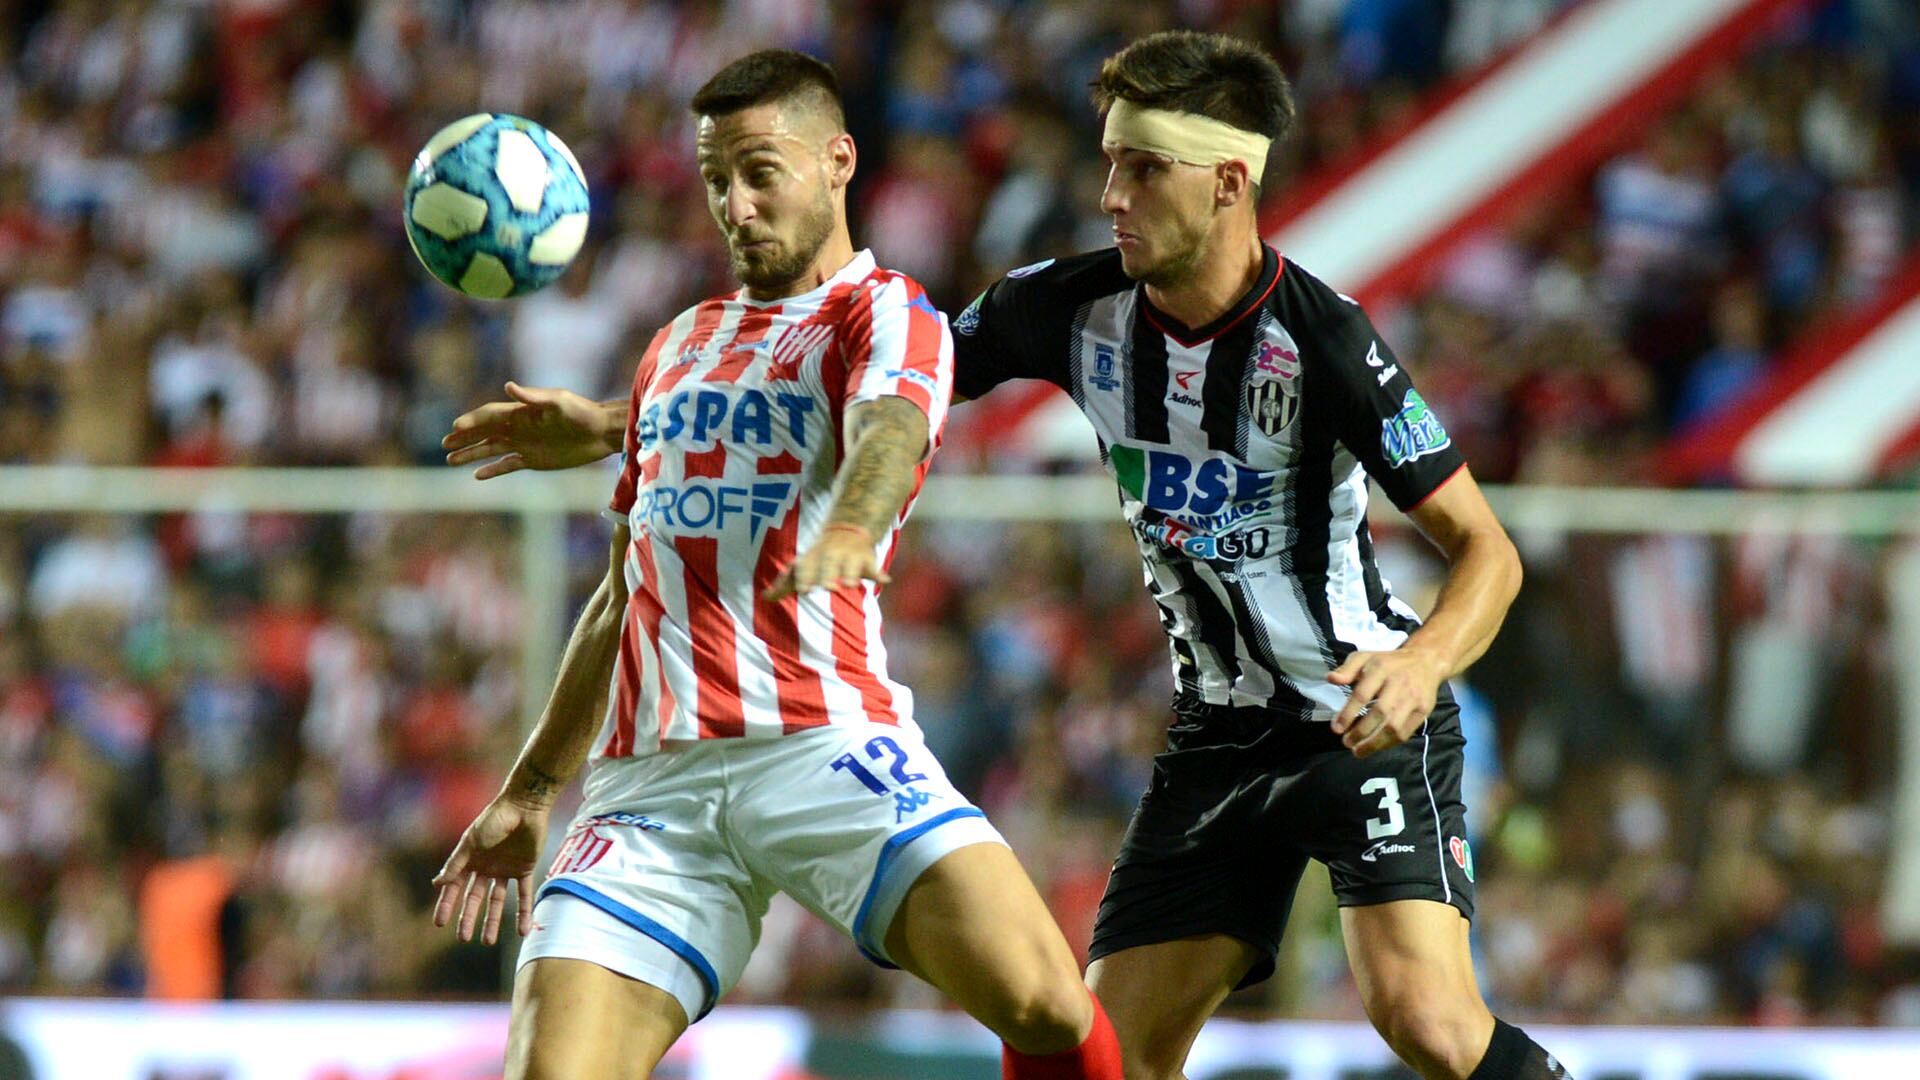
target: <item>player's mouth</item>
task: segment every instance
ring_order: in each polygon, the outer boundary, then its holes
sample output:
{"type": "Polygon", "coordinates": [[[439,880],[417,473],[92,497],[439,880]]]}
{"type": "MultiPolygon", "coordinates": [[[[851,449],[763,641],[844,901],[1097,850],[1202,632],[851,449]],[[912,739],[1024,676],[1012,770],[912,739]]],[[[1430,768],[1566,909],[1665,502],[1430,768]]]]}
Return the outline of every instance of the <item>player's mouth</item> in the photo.
{"type": "Polygon", "coordinates": [[[1138,247],[1142,239],[1136,234],[1117,229],[1113,232],[1115,246],[1123,250],[1132,250],[1138,247]]]}

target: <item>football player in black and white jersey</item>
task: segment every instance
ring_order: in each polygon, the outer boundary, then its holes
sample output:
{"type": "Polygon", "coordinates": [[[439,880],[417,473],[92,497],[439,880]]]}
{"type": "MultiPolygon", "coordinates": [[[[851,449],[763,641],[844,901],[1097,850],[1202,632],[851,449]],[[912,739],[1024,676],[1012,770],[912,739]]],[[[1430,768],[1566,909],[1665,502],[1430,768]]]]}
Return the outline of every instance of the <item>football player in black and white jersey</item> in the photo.
{"type": "MultiPolygon", "coordinates": [[[[1352,968],[1367,1014],[1395,1052],[1428,1080],[1559,1080],[1564,1068],[1520,1030],[1491,1016],[1476,987],[1467,940],[1475,886],[1460,794],[1463,738],[1447,682],[1485,652],[1520,584],[1519,558],[1449,437],[1359,306],[1261,242],[1255,208],[1270,143],[1285,134],[1294,114],[1285,75],[1256,45],[1228,36],[1171,32],[1144,37],[1106,61],[1094,85],[1110,172],[1101,207],[1114,219],[1114,248],[1019,269],[995,284],[955,319],[957,394],[975,398],[1010,378],[1041,378],[1064,388],[1093,423],[1170,641],[1177,690],[1168,742],[1127,833],[1096,922],[1088,976],[1119,1032],[1129,1079],[1176,1079],[1199,1029],[1232,990],[1269,978],[1297,883],[1310,857],[1328,866],[1352,968]],[[1366,525],[1371,482],[1408,515],[1449,561],[1447,579],[1424,625],[1380,577],[1366,525]]],[[[617,448],[627,422],[624,402],[600,407],[563,393],[514,389],[516,398],[463,416],[446,442],[454,465],[500,456],[479,475],[576,464],[617,448]]]]}

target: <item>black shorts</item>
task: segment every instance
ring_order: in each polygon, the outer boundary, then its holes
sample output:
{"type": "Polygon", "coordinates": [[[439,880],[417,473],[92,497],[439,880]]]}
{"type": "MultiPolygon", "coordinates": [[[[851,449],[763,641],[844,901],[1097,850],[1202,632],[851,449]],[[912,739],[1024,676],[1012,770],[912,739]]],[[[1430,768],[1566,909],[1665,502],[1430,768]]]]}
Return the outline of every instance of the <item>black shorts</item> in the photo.
{"type": "Polygon", "coordinates": [[[1327,864],[1338,905],[1345,907],[1421,898],[1450,904],[1471,920],[1474,908],[1472,856],[1466,838],[1461,788],[1464,743],[1456,705],[1445,691],[1424,727],[1399,747],[1359,760],[1344,748],[1327,724],[1277,718],[1264,710],[1177,704],[1166,750],[1156,756],[1152,780],[1129,825],[1098,913],[1090,953],[1091,960],[1130,948],[1214,933],[1246,941],[1266,954],[1240,983],[1241,987],[1268,979],[1300,878],[1310,857],[1327,864]]]}

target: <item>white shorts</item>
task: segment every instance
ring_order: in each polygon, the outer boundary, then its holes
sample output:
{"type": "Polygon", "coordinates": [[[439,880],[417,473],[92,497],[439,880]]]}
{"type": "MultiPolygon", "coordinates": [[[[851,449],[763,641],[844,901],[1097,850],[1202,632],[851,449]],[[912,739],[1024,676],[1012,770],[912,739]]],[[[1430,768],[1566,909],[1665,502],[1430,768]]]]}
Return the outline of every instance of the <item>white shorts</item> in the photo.
{"type": "Polygon", "coordinates": [[[915,729],[865,724],[819,728],[770,740],[722,739],[675,743],[649,756],[599,761],[587,781],[586,798],[548,872],[518,962],[551,956],[585,960],[675,994],[691,1021],[703,1016],[737,981],[757,940],[770,897],[781,890],[847,934],[870,960],[890,968],[883,941],[898,906],[916,877],[949,852],[978,843],[1006,843],[981,812],[956,790],[915,729]]]}

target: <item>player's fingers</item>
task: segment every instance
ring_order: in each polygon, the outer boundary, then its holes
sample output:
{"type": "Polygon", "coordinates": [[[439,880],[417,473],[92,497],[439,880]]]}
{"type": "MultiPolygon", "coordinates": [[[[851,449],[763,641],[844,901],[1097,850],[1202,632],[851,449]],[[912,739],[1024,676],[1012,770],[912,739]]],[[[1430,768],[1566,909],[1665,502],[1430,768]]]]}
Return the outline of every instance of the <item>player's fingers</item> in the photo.
{"type": "Polygon", "coordinates": [[[456,882],[440,886],[436,904],[433,914],[433,922],[436,927],[446,926],[454,911],[460,892],[460,887],[456,882]]]}
{"type": "Polygon", "coordinates": [[[1349,685],[1357,676],[1374,654],[1367,652],[1353,652],[1327,676],[1329,682],[1339,685],[1349,685]]]}
{"type": "Polygon", "coordinates": [[[1382,681],[1381,675],[1374,669],[1363,669],[1353,684],[1347,703],[1335,719],[1332,729],[1338,734],[1349,734],[1351,728],[1364,711],[1374,704],[1382,681]]]}
{"type": "Polygon", "coordinates": [[[452,450],[446,456],[446,464],[458,466],[497,456],[507,452],[509,448],[491,439],[481,439],[477,441],[467,442],[452,450]]]}
{"type": "Polygon", "coordinates": [[[524,457],[516,452],[482,466],[474,472],[476,480],[485,480],[519,471],[528,467],[524,457]]]}
{"type": "Polygon", "coordinates": [[[542,404],[550,402],[556,398],[556,391],[546,388],[530,388],[521,386],[515,382],[509,380],[505,385],[505,389],[508,395],[516,401],[526,404],[542,404]]]}
{"type": "Polygon", "coordinates": [[[507,904],[508,884],[504,881],[496,881],[489,891],[483,942],[490,946],[496,944],[499,938],[500,929],[507,904]]]}
{"type": "Polygon", "coordinates": [[[495,402],[490,402],[460,415],[452,423],[450,433],[443,437],[443,446],[450,446],[455,443],[472,441],[495,429],[508,413],[518,406],[495,402]]]}
{"type": "Polygon", "coordinates": [[[530,935],[533,928],[533,911],[535,903],[532,874],[521,875],[517,882],[518,916],[517,922],[519,934],[523,937],[530,935]]]}
{"type": "Polygon", "coordinates": [[[1371,712],[1343,738],[1343,744],[1358,757],[1367,757],[1377,749],[1372,745],[1386,725],[1384,717],[1378,716],[1371,712]]]}
{"type": "Polygon", "coordinates": [[[469,884],[461,911],[458,930],[460,941],[471,941],[493,880],[477,874],[473,881],[469,884]]]}

